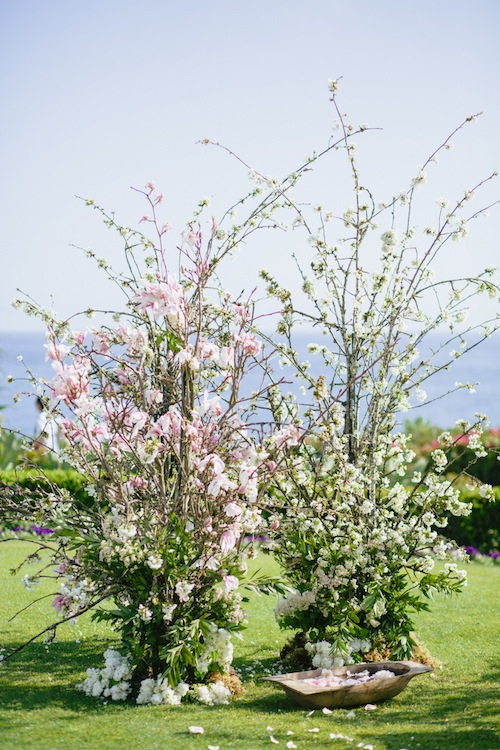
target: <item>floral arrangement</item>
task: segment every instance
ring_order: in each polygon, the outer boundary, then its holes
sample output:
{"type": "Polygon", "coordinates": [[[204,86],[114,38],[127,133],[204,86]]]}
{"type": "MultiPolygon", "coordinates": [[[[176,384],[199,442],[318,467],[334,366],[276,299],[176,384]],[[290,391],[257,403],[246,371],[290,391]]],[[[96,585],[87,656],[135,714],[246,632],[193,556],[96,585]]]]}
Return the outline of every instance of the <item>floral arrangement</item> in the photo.
{"type": "MultiPolygon", "coordinates": [[[[399,416],[427,398],[424,388],[427,379],[465,354],[482,338],[492,335],[500,325],[495,311],[482,325],[465,324],[471,299],[480,294],[499,300],[499,288],[492,268],[468,278],[433,277],[434,260],[464,235],[483,209],[467,210],[476,192],[495,175],[466,191],[454,204],[438,198],[434,223],[421,229],[413,224],[418,192],[437,156],[451,148],[451,135],[427,160],[403,192],[378,205],[359,174],[353,137],[365,128],[354,126],[338,107],[335,81],[330,87],[340,134],[335,149],[347,157],[354,205],[336,217],[319,206],[298,208],[293,228],[304,231],[311,248],[311,258],[304,263],[296,259],[302,285],[302,297],[265,270],[262,274],[269,293],[282,304],[277,332],[282,338],[279,348],[285,372],[302,386],[296,398],[277,389],[270,392],[270,407],[277,425],[298,424],[304,437],[275,482],[269,518],[272,554],[280,561],[296,591],[279,602],[275,614],[281,626],[299,631],[285,651],[290,664],[328,667],[365,659],[409,657],[416,646],[412,633],[414,612],[427,608],[434,591],[459,592],[466,583],[466,573],[456,565],[467,555],[444,536],[449,516],[468,515],[472,506],[461,499],[459,475],[466,473],[486,501],[494,498],[491,485],[470,477],[474,463],[488,455],[482,439],[488,419],[480,414],[474,424],[459,420],[453,433],[442,431],[422,471],[412,471],[411,437],[398,428],[399,416]],[[295,344],[297,331],[307,326],[313,331],[308,353],[314,361],[304,360],[295,344]],[[426,335],[442,328],[443,344],[426,355],[426,335]],[[457,468],[454,452],[462,444],[467,444],[467,459],[457,468]]],[[[470,116],[453,134],[476,118],[470,116]]]]}
{"type": "MultiPolygon", "coordinates": [[[[186,694],[208,704],[227,702],[232,653],[231,635],[245,626],[241,588],[247,573],[245,539],[264,533],[295,591],[280,601],[275,612],[280,625],[298,631],[294,642],[306,660],[322,668],[379,655],[405,659],[413,651],[412,614],[426,607],[434,591],[457,592],[465,585],[465,574],[456,564],[466,556],[441,535],[449,516],[469,513],[469,505],[461,501],[456,477],[447,476],[448,450],[456,437],[443,433],[427,467],[404,481],[414,456],[407,435],[397,428],[397,415],[411,407],[413,397],[425,401],[424,381],[468,351],[467,332],[488,336],[498,328],[498,319],[463,329],[468,302],[480,293],[496,299],[499,289],[491,268],[473,278],[432,280],[432,262],[449,242],[461,239],[482,208],[467,214],[467,206],[485,179],[452,205],[439,198],[435,224],[420,231],[411,223],[415,197],[436,154],[451,147],[449,138],[418,171],[408,189],[378,207],[359,177],[353,138],[369,128],[352,126],[336,102],[337,81],[329,87],[339,119],[339,136],[281,181],[250,170],[253,188],[219,223],[202,224],[203,201],[174,253],[169,227],[157,218],[162,197],[150,182],[141,193],[150,207],[142,220],[153,229],[154,240],[126,227],[89,201],[124,241],[127,273],[116,274],[103,258],[96,261],[125,294],[124,310],[106,315],[104,323],[84,330],[25,299],[16,304],[45,321],[53,378],[36,386],[52,416],[62,424],[66,446],[62,458],[84,476],[90,503],[75,502],[65,490],[36,491],[23,501],[26,516],[54,533],[39,543],[51,553],[50,564],[24,582],[29,588],[51,568],[60,586],[53,603],[60,616],[56,626],[92,609],[96,618],[110,622],[121,637],[121,651],[107,650],[103,669],[90,669],[80,688],[87,694],[120,700],[131,696],[139,703],[179,703],[186,694]],[[299,299],[268,271],[261,272],[268,294],[280,307],[276,335],[263,332],[251,296],[234,298],[221,287],[216,273],[222,261],[260,228],[289,228],[306,234],[307,266],[296,259],[304,296],[299,299]],[[294,189],[320,158],[345,152],[352,179],[354,205],[338,217],[294,198],[294,189]],[[316,334],[308,352],[321,363],[319,375],[298,353],[294,336],[305,325],[316,334]],[[418,350],[428,333],[442,325],[449,329],[441,348],[423,357],[418,350]],[[300,394],[284,391],[284,378],[299,383],[300,394]],[[276,350],[285,374],[274,374],[271,362],[276,350]],[[331,239],[328,226],[343,227],[344,237],[331,239]],[[379,265],[374,269],[374,247],[379,244],[379,265]],[[250,203],[245,218],[235,216],[250,203]]],[[[487,419],[479,414],[475,423],[458,422],[459,440],[467,438],[471,464],[485,454],[481,438],[487,419]]],[[[276,580],[262,579],[250,585],[286,591],[276,580]]],[[[481,485],[484,498],[492,495],[491,486],[481,485]]]]}
{"type": "MultiPolygon", "coordinates": [[[[240,583],[247,575],[246,553],[252,554],[252,538],[263,525],[259,501],[296,434],[277,434],[254,415],[258,395],[241,394],[244,381],[252,372],[266,373],[268,357],[254,331],[252,299],[233,299],[216,283],[215,268],[236,241],[234,232],[226,238],[213,222],[205,241],[200,223],[190,225],[177,251],[177,267],[165,248],[168,225],[159,226],[156,216],[161,197],[150,183],[142,193],[149,205],[157,242],[119,225],[103,212],[106,223],[116,228],[124,240],[128,274],[115,275],[103,259],[98,262],[126,294],[125,307],[101,325],[81,331],[30,301],[18,302],[27,312],[41,317],[47,325],[47,354],[55,374],[51,380],[35,384],[51,415],[62,427],[65,444],[62,458],[85,477],[87,502],[78,502],[63,488],[40,489],[25,502],[25,512],[54,533],[42,545],[51,552],[50,565],[60,588],[52,604],[61,618],[55,626],[94,608],[94,618],[108,621],[121,636],[122,652],[106,651],[104,669],[90,671],[81,688],[87,693],[119,700],[133,694],[138,703],[179,702],[186,693],[206,703],[226,701],[229,693],[222,683],[230,671],[233,652],[231,635],[245,626],[240,583]]],[[[49,572],[46,563],[40,573],[24,580],[28,588],[49,572]]],[[[266,590],[278,584],[269,578],[249,582],[266,590]]]]}

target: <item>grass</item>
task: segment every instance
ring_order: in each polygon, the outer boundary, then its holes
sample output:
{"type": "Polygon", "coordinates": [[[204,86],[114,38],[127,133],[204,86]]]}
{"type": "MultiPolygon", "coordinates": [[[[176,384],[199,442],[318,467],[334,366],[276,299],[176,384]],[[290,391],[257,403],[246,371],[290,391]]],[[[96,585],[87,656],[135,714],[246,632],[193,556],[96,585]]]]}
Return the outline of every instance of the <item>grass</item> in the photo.
{"type": "MultiPolygon", "coordinates": [[[[144,750],[206,750],[210,745],[221,749],[257,750],[274,746],[269,738],[272,733],[283,749],[292,740],[299,750],[343,749],[372,746],[374,750],[494,750],[500,749],[500,713],[499,709],[500,655],[500,567],[487,567],[476,563],[469,565],[469,588],[457,598],[436,600],[432,613],[418,617],[417,630],[419,637],[444,666],[433,674],[415,678],[399,696],[378,706],[377,710],[337,710],[327,716],[318,711],[309,717],[308,711],[293,706],[282,692],[258,677],[276,669],[275,660],[286,635],[278,630],[273,614],[273,599],[253,596],[250,606],[250,624],[241,643],[237,641],[235,665],[243,677],[247,693],[229,706],[215,707],[188,704],[177,707],[153,707],[111,703],[106,705],[73,689],[84,677],[87,666],[101,666],[103,650],[114,643],[113,633],[86,618],[74,627],[64,626],[53,645],[35,642],[0,668],[0,749],[5,750],[33,749],[40,750],[129,750],[137,748],[144,750]],[[191,724],[204,727],[204,735],[191,735],[187,729],[191,724]]],[[[9,647],[23,642],[51,621],[50,597],[8,623],[8,618],[32,599],[17,577],[9,577],[9,569],[23,558],[28,543],[16,541],[0,544],[0,644],[9,647]]]]}

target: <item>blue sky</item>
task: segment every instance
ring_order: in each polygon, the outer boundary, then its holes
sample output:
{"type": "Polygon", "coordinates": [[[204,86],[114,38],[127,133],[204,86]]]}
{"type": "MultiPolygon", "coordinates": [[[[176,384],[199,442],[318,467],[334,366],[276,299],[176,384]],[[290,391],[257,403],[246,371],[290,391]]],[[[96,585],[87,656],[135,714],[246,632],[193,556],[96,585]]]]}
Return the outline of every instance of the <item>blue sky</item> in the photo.
{"type": "MultiPolygon", "coordinates": [[[[438,166],[435,181],[425,186],[431,198],[453,197],[500,166],[500,46],[500,5],[494,0],[401,2],[397,0],[271,0],[195,2],[120,0],[0,0],[0,104],[1,108],[0,183],[2,273],[0,277],[0,330],[27,330],[37,326],[9,305],[18,287],[65,316],[89,306],[110,307],[116,299],[110,285],[72,244],[92,248],[120,266],[119,246],[75,195],[93,198],[134,227],[145,208],[130,188],[154,180],[164,194],[163,215],[179,234],[200,197],[212,196],[215,217],[246,190],[246,171],[219,150],[196,145],[205,136],[222,142],[263,173],[282,176],[301,163],[304,154],[323,146],[329,138],[334,117],[327,89],[328,79],[343,77],[339,104],[354,120],[384,129],[367,135],[359,150],[360,168],[380,201],[404,189],[420,163],[468,114],[484,111],[482,119],[456,139],[455,148],[438,166]]],[[[445,263],[469,272],[499,261],[500,210],[494,213],[445,263]]],[[[260,264],[283,270],[286,248],[267,237],[228,269],[228,283],[240,287],[251,282],[260,264]]],[[[320,177],[311,199],[340,213],[348,207],[333,168],[320,177]]],[[[484,200],[500,196],[499,181],[484,200]]]]}

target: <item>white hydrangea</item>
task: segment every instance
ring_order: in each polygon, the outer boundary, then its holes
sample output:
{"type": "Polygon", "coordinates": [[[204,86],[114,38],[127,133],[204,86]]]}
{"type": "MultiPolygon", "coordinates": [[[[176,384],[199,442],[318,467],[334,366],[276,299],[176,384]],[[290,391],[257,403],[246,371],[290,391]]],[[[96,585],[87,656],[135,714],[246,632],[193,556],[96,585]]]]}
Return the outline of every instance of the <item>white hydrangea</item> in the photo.
{"type": "Polygon", "coordinates": [[[167,679],[159,677],[157,679],[149,678],[142,681],[140,685],[139,693],[136,699],[136,704],[167,705],[179,705],[183,697],[188,693],[190,689],[188,683],[181,682],[173,688],[169,684],[167,679]]]}
{"type": "Polygon", "coordinates": [[[331,669],[335,667],[339,667],[352,660],[352,654],[362,654],[368,652],[371,648],[370,640],[354,639],[347,643],[344,648],[335,650],[328,641],[320,641],[313,643],[308,643],[304,646],[311,656],[312,665],[317,668],[326,669],[331,669]]]}
{"type": "Polygon", "coordinates": [[[200,702],[209,705],[221,705],[229,703],[231,696],[231,692],[221,681],[205,685],[201,684],[193,686],[192,691],[194,698],[200,702]]]}
{"type": "Polygon", "coordinates": [[[90,668],[86,671],[87,676],[83,683],[76,686],[78,689],[83,691],[86,695],[94,697],[110,697],[113,701],[125,700],[128,696],[131,690],[131,685],[129,681],[131,677],[131,670],[128,657],[122,656],[119,652],[109,648],[104,654],[105,664],[103,669],[90,668]]]}

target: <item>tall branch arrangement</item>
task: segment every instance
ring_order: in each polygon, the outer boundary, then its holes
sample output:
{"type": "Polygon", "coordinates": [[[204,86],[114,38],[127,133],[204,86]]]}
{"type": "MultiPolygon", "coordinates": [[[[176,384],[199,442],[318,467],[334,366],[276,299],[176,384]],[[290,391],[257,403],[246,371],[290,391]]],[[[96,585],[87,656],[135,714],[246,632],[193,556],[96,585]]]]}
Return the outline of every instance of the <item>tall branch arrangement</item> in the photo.
{"type": "MultiPolygon", "coordinates": [[[[498,313],[479,325],[466,325],[467,312],[476,297],[500,298],[494,269],[488,268],[474,277],[434,279],[433,265],[446,252],[452,269],[454,243],[466,236],[468,225],[486,210],[468,210],[471,199],[495,174],[466,190],[453,206],[439,198],[434,225],[419,228],[412,223],[419,189],[437,155],[451,147],[451,138],[476,118],[470,117],[430,156],[404,191],[380,205],[362,183],[353,135],[360,132],[339,109],[336,96],[337,82],[331,83],[331,90],[340,136],[333,149],[346,158],[351,176],[353,205],[342,213],[327,213],[319,206],[294,212],[294,231],[304,230],[311,249],[309,260],[295,259],[303,295],[292,294],[285,282],[263,270],[268,293],[282,303],[277,332],[283,366],[301,388],[295,399],[278,388],[270,391],[270,406],[276,424],[296,424],[305,436],[297,450],[286,458],[287,470],[274,486],[269,520],[273,551],[297,590],[278,604],[276,615],[280,624],[298,631],[291,650],[299,663],[325,667],[378,656],[408,658],[415,649],[412,613],[427,608],[434,591],[458,592],[465,583],[465,571],[457,569],[457,562],[466,556],[445,536],[448,516],[468,514],[471,506],[461,501],[455,451],[468,443],[470,461],[461,467],[465,476],[471,463],[487,454],[480,439],[487,419],[478,414],[474,423],[458,420],[454,431],[442,433],[425,472],[412,471],[413,452],[407,446],[411,437],[396,428],[403,412],[427,398],[424,388],[428,379],[474,348],[483,339],[499,329],[498,313]],[[296,342],[309,331],[309,362],[296,342]],[[438,346],[427,343],[429,332],[439,332],[442,343],[438,346]]],[[[482,484],[479,490],[484,497],[492,498],[492,487],[482,484]]]]}
{"type": "MultiPolygon", "coordinates": [[[[272,426],[264,425],[254,406],[266,389],[267,357],[254,331],[252,298],[234,299],[219,286],[215,271],[220,261],[254,226],[237,227],[226,237],[212,221],[206,238],[196,215],[176,251],[165,247],[169,225],[159,225],[157,213],[161,198],[151,183],[142,193],[149,206],[149,215],[142,218],[154,228],[155,242],[121,225],[99,208],[106,224],[118,231],[124,241],[128,272],[117,275],[103,259],[97,262],[125,293],[124,311],[107,315],[108,323],[81,331],[30,301],[18,302],[27,312],[42,318],[47,326],[47,353],[54,371],[53,379],[36,385],[53,418],[60,420],[66,444],[63,458],[85,477],[88,503],[77,503],[59,488],[27,500],[27,511],[55,532],[43,545],[51,551],[50,567],[60,584],[53,603],[64,623],[106,600],[114,604],[97,609],[93,616],[110,622],[120,634],[125,654],[109,651],[104,670],[91,670],[82,687],[87,693],[121,699],[132,693],[138,702],[178,702],[187,693],[207,703],[226,702],[230,692],[223,682],[232,662],[231,632],[240,631],[245,622],[239,581],[247,576],[246,558],[261,524],[260,500],[296,434],[294,430],[276,437],[272,426]],[[249,376],[257,386],[252,396],[243,384],[249,376]]],[[[280,584],[262,577],[249,583],[266,590],[280,584]]],[[[36,575],[25,579],[26,586],[34,586],[36,575]]],[[[46,564],[40,575],[49,575],[46,564]]]]}
{"type": "MultiPolygon", "coordinates": [[[[398,415],[416,399],[425,399],[424,382],[477,344],[467,334],[491,335],[498,327],[498,317],[478,327],[463,328],[467,306],[479,293],[498,298],[499,288],[490,268],[473,278],[432,279],[432,265],[483,211],[466,212],[473,194],[490,179],[480,182],[452,206],[440,199],[435,224],[420,231],[411,223],[418,190],[430,163],[451,144],[448,138],[425,163],[405,191],[379,206],[363,183],[356,163],[354,138],[368,129],[353,126],[337,106],[335,81],[329,87],[339,120],[337,137],[282,181],[251,170],[252,189],[217,222],[205,222],[203,201],[176,249],[169,227],[157,218],[162,197],[151,183],[141,192],[149,207],[143,219],[153,238],[118,224],[111,215],[87,201],[123,239],[127,272],[117,273],[89,252],[124,294],[123,310],[106,314],[104,323],[85,329],[24,298],[16,303],[47,326],[47,353],[55,374],[50,381],[34,382],[50,413],[61,422],[66,444],[64,458],[84,476],[89,500],[81,504],[56,487],[20,500],[16,489],[2,503],[3,514],[20,508],[55,533],[39,545],[45,549],[40,573],[23,578],[29,589],[42,577],[55,576],[59,587],[52,603],[61,616],[55,626],[94,608],[94,617],[109,621],[120,634],[122,651],[107,650],[104,669],[90,669],[81,687],[87,694],[120,700],[132,695],[138,703],[178,703],[186,694],[208,703],[228,701],[227,679],[232,659],[231,633],[246,624],[240,591],[246,576],[247,540],[264,530],[295,591],[280,601],[276,611],[279,624],[296,630],[295,646],[301,657],[320,667],[382,654],[406,658],[413,651],[412,614],[424,607],[434,591],[460,591],[466,574],[457,567],[458,550],[444,537],[448,515],[468,513],[469,507],[461,501],[457,478],[447,473],[448,462],[465,443],[472,462],[485,454],[480,438],[486,418],[457,423],[456,434],[444,432],[425,472],[412,473],[408,437],[397,430],[398,415]],[[217,275],[221,263],[262,228],[290,229],[300,242],[305,233],[306,260],[295,258],[303,294],[293,294],[281,280],[262,270],[265,288],[278,307],[276,333],[264,331],[252,294],[235,298],[223,289],[217,275]],[[334,215],[299,201],[295,188],[320,160],[339,154],[346,157],[352,180],[354,206],[334,215]],[[318,363],[306,362],[295,341],[304,330],[310,331],[309,353],[318,363]],[[428,333],[443,330],[443,345],[428,353],[423,347],[428,333]],[[283,380],[298,384],[287,393],[283,380]],[[285,370],[275,375],[277,358],[285,370]]],[[[270,578],[249,584],[287,591],[270,578]]],[[[490,497],[492,488],[482,484],[481,493],[490,497]]]]}

